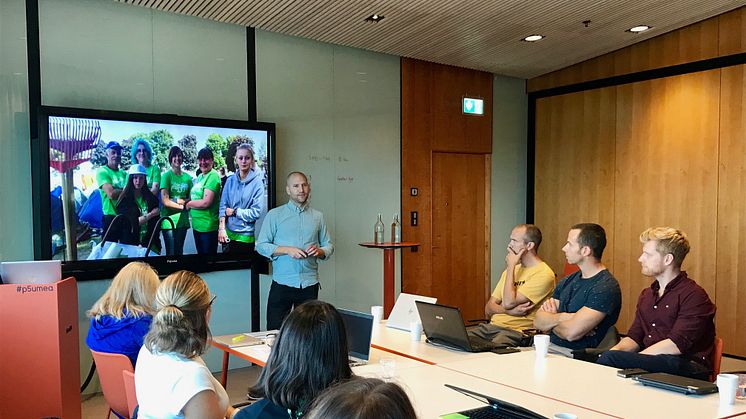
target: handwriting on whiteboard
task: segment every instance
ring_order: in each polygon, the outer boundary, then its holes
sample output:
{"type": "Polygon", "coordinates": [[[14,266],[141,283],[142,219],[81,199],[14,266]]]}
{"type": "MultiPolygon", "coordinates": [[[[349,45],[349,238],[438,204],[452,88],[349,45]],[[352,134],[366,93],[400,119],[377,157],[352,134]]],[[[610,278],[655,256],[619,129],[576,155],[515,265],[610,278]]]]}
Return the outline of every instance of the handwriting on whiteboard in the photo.
{"type": "Polygon", "coordinates": [[[337,176],[337,181],[340,182],[344,182],[351,183],[354,181],[354,177],[348,176],[337,176]]]}
{"type": "Polygon", "coordinates": [[[308,155],[308,160],[318,162],[326,161],[330,161],[332,160],[330,156],[328,155],[308,155]]]}

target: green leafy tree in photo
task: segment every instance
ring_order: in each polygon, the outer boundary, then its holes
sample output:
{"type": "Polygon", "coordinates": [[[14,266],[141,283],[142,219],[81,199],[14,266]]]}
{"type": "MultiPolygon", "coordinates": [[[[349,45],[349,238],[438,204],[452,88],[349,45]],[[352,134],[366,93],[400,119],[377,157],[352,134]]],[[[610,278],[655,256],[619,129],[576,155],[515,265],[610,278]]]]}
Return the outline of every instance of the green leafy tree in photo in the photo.
{"type": "Polygon", "coordinates": [[[228,148],[228,142],[221,135],[213,133],[209,135],[206,141],[206,146],[213,152],[214,158],[214,166],[216,169],[225,166],[226,162],[225,158],[226,152],[228,148]]]}
{"type": "Polygon", "coordinates": [[[94,168],[98,168],[107,164],[107,159],[105,145],[106,147],[106,141],[99,141],[99,142],[93,151],[90,161],[93,167],[94,168]]]}
{"type": "MultiPolygon", "coordinates": [[[[254,140],[248,136],[240,135],[235,135],[227,138],[228,143],[227,152],[225,158],[226,165],[229,171],[234,172],[236,171],[235,162],[234,158],[237,150],[238,146],[245,143],[249,144],[254,149],[254,140]]],[[[257,157],[255,148],[255,158],[257,157]]]]}
{"type": "Polygon", "coordinates": [[[191,172],[197,169],[198,165],[197,158],[197,140],[196,136],[190,134],[185,136],[178,141],[178,145],[181,149],[184,155],[182,169],[186,171],[191,172]]]}
{"type": "Polygon", "coordinates": [[[153,151],[152,164],[156,164],[162,169],[170,167],[168,160],[168,153],[170,149],[174,144],[174,139],[171,133],[166,130],[157,130],[150,133],[148,141],[153,151]]]}

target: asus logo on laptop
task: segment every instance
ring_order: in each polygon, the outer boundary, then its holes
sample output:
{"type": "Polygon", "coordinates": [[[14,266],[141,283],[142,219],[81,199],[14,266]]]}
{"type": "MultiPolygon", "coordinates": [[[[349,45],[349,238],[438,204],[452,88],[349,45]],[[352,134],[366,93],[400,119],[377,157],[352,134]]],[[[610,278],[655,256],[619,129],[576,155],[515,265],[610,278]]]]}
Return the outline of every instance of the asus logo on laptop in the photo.
{"type": "Polygon", "coordinates": [[[444,318],[442,316],[436,315],[435,318],[439,320],[443,320],[444,318]]]}

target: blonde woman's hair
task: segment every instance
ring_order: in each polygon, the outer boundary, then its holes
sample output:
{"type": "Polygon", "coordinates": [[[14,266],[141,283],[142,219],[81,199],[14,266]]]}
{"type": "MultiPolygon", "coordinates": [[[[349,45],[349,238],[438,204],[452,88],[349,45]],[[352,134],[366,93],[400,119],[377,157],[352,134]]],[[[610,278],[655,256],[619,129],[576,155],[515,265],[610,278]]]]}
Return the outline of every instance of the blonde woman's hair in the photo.
{"type": "Polygon", "coordinates": [[[149,351],[162,353],[173,352],[178,353],[188,358],[199,356],[205,352],[210,333],[207,321],[207,312],[210,306],[210,291],[202,278],[193,272],[181,270],[168,276],[158,288],[155,298],[156,313],[153,318],[150,329],[144,340],[144,344],[149,351]]]}
{"type": "Polygon", "coordinates": [[[122,268],[114,278],[109,288],[87,312],[88,316],[97,319],[107,314],[119,320],[127,316],[133,316],[137,317],[154,314],[153,303],[154,296],[159,285],[159,280],[157,274],[149,264],[142,262],[131,262],[122,268]]]}
{"type": "Polygon", "coordinates": [[[675,260],[673,262],[676,267],[680,268],[686,256],[690,250],[690,245],[686,234],[680,230],[669,227],[654,227],[646,229],[640,236],[640,241],[644,243],[652,240],[656,241],[656,249],[661,255],[671,254],[675,260]]]}

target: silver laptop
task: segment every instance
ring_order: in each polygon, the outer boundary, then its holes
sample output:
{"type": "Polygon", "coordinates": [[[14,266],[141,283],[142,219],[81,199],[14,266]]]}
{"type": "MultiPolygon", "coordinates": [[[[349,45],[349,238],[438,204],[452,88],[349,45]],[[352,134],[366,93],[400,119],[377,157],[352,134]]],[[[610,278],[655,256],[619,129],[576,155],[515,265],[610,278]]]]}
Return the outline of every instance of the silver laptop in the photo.
{"type": "Polygon", "coordinates": [[[338,310],[344,322],[346,331],[349,349],[349,361],[351,366],[366,365],[369,359],[373,325],[373,318],[372,314],[343,309],[338,310]]]}
{"type": "Polygon", "coordinates": [[[410,331],[410,323],[414,321],[422,323],[416,306],[416,301],[421,301],[429,303],[437,303],[437,298],[404,293],[400,293],[386,323],[387,327],[398,329],[406,331],[410,331]]]}
{"type": "Polygon", "coordinates": [[[61,261],[57,260],[49,261],[30,261],[4,262],[0,263],[0,275],[4,284],[47,284],[54,283],[61,280],[61,261]]]}

